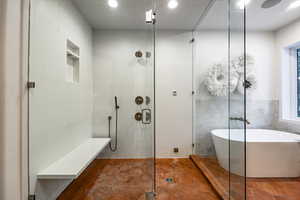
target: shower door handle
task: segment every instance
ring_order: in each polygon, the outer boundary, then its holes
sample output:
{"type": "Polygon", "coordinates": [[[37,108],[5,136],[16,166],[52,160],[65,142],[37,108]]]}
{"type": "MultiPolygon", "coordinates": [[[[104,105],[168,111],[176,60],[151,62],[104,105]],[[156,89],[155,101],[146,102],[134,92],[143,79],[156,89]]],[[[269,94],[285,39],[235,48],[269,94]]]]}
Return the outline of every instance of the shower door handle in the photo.
{"type": "Polygon", "coordinates": [[[151,109],[142,109],[142,123],[145,124],[151,124],[151,117],[152,119],[151,109]]]}

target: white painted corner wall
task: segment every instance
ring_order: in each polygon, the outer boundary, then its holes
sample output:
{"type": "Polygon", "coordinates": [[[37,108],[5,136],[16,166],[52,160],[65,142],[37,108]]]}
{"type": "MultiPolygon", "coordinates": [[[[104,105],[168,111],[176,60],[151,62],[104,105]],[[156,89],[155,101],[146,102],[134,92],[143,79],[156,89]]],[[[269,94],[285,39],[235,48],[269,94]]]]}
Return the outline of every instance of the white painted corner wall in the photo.
{"type": "Polygon", "coordinates": [[[84,142],[86,140],[92,137],[93,82],[92,71],[92,29],[78,10],[73,4],[71,0],[31,0],[30,59],[30,68],[30,81],[34,81],[36,85],[35,89],[30,89],[29,93],[30,103],[29,101],[30,115],[29,122],[30,144],[29,148],[30,156],[30,194],[36,194],[36,199],[55,199],[71,180],[58,181],[40,180],[36,178],[37,174],[84,142]],[[67,78],[67,40],[71,41],[79,47],[79,82],[69,82],[67,78]]]}

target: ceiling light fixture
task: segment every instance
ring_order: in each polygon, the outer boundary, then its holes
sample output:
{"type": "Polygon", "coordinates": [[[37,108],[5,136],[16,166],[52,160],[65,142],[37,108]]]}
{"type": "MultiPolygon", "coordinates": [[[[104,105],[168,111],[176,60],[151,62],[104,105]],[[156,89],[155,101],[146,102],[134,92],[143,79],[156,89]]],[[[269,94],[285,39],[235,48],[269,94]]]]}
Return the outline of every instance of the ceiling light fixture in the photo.
{"type": "Polygon", "coordinates": [[[239,0],[237,3],[237,7],[242,10],[252,1],[250,0],[239,0]]]}
{"type": "Polygon", "coordinates": [[[169,8],[171,9],[175,9],[178,5],[178,1],[176,0],[169,0],[168,5],[169,8]]]}
{"type": "Polygon", "coordinates": [[[119,7],[118,6],[118,1],[116,0],[108,0],[108,5],[113,8],[119,7]]]}
{"type": "Polygon", "coordinates": [[[300,0],[298,0],[293,2],[288,6],[287,10],[295,9],[296,8],[300,7],[300,0]]]}

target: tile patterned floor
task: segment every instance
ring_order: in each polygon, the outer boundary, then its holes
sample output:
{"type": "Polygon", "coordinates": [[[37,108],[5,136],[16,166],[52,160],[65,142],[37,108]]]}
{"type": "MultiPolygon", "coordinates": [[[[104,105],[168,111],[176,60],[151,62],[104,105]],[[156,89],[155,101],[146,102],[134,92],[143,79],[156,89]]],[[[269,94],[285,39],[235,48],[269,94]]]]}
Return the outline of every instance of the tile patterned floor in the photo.
{"type": "MultiPolygon", "coordinates": [[[[300,200],[300,178],[247,178],[246,182],[247,196],[247,200],[300,200]]],[[[229,184],[229,173],[220,166],[216,158],[206,158],[193,155],[194,156],[190,156],[197,166],[201,169],[203,173],[222,197],[226,200],[228,200],[230,195],[231,200],[239,200],[244,199],[245,189],[245,178],[232,174],[230,175],[231,187],[231,192],[229,196],[228,192],[229,184]]]]}
{"type": "MultiPolygon", "coordinates": [[[[153,166],[151,160],[147,160],[137,159],[138,160],[128,159],[125,160],[95,160],[79,178],[72,182],[72,183],[58,198],[58,200],[145,200],[145,191],[151,191],[153,166]]],[[[206,179],[197,168],[190,159],[159,159],[156,161],[157,173],[157,191],[158,193],[157,200],[221,200],[206,179]],[[165,179],[170,178],[169,182],[165,179]]]]}
{"type": "Polygon", "coordinates": [[[157,159],[157,191],[158,195],[157,200],[220,200],[220,199],[206,179],[193,163],[190,159],[157,159]],[[173,178],[173,183],[169,183],[165,180],[170,177],[173,178]]]}

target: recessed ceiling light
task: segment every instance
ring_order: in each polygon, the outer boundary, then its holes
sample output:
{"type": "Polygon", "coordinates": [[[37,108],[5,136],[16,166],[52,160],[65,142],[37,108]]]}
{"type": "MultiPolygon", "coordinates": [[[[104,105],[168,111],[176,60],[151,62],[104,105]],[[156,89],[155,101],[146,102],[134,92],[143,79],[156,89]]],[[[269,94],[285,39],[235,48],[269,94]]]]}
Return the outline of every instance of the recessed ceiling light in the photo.
{"type": "Polygon", "coordinates": [[[300,0],[298,0],[293,2],[288,6],[287,10],[295,9],[296,8],[300,7],[300,0]]]}
{"type": "Polygon", "coordinates": [[[178,1],[176,0],[169,0],[168,5],[169,8],[171,9],[175,9],[178,5],[178,1]]]}
{"type": "Polygon", "coordinates": [[[239,0],[237,3],[237,7],[242,10],[252,1],[250,0],[239,0]]]}
{"type": "Polygon", "coordinates": [[[113,8],[119,7],[118,6],[118,1],[116,0],[108,0],[108,5],[113,8]]]}

